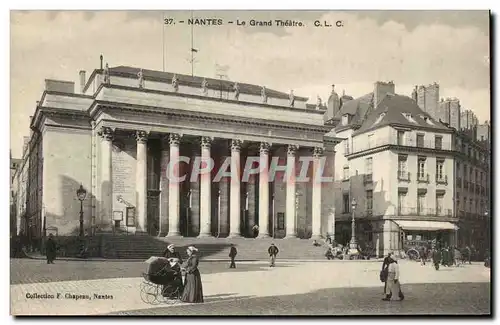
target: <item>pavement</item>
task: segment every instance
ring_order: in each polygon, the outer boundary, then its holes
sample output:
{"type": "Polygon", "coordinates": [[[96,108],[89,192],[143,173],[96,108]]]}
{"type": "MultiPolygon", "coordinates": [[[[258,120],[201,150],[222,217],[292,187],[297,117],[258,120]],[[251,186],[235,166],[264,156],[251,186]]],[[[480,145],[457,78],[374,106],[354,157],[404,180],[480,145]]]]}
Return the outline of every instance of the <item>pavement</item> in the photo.
{"type": "Polygon", "coordinates": [[[145,304],[140,297],[140,286],[143,280],[140,274],[145,268],[145,263],[131,262],[88,263],[84,261],[58,261],[53,265],[47,265],[42,260],[11,260],[11,315],[98,315],[109,314],[132,315],[269,315],[380,314],[405,313],[490,314],[490,270],[479,263],[460,267],[442,268],[437,272],[430,265],[422,266],[416,262],[400,261],[400,279],[407,298],[402,302],[382,302],[382,285],[379,280],[380,263],[346,262],[334,263],[330,261],[318,262],[279,262],[275,268],[269,268],[266,262],[240,262],[236,269],[229,269],[226,263],[204,262],[200,264],[206,304],[186,304],[174,303],[163,306],[145,304]]]}

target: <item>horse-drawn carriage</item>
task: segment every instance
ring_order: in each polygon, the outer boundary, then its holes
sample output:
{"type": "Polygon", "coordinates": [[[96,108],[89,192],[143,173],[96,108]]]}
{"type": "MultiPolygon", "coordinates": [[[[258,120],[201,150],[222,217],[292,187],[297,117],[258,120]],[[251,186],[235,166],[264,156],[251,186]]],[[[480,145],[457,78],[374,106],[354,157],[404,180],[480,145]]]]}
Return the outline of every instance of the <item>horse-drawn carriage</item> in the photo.
{"type": "Polygon", "coordinates": [[[423,259],[421,258],[429,259],[430,257],[428,253],[432,246],[432,241],[428,240],[406,240],[403,245],[403,250],[408,259],[417,261],[423,259]]]}
{"type": "Polygon", "coordinates": [[[140,291],[141,299],[148,304],[171,303],[178,302],[182,294],[183,288],[183,281],[181,268],[177,259],[173,258],[156,257],[152,257],[145,262],[148,264],[147,272],[142,274],[144,279],[141,285],[140,291]]]}

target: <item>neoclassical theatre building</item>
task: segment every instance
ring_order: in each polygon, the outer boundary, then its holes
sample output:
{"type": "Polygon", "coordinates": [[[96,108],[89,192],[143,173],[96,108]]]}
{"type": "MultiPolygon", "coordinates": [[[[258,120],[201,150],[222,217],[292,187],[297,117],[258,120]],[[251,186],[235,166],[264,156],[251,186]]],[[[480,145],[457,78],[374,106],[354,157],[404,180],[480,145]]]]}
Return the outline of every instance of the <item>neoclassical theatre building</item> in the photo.
{"type": "Polygon", "coordinates": [[[341,142],[332,131],[336,124],[332,111],[339,109],[340,98],[333,92],[328,103],[306,104],[307,98],[272,90],[262,86],[120,66],[108,68],[107,64],[93,71],[87,80],[84,70],[80,72],[79,92],[73,82],[45,80],[46,87],[31,120],[29,189],[30,197],[25,220],[36,236],[43,236],[49,229],[60,236],[78,234],[80,227],[80,202],[75,192],[81,185],[88,191],[83,203],[84,229],[89,232],[140,233],[156,236],[245,236],[252,236],[255,224],[259,226],[259,236],[313,238],[335,233],[335,217],[332,182],[317,184],[318,168],[309,168],[309,182],[285,181],[282,174],[271,181],[267,172],[256,174],[245,180],[238,177],[223,177],[220,182],[212,181],[220,165],[229,157],[231,175],[240,175],[248,157],[257,157],[260,165],[267,169],[273,157],[279,157],[280,166],[286,165],[299,175],[299,157],[310,157],[312,167],[324,160],[323,176],[334,175],[335,145],[341,142]],[[195,157],[213,158],[216,167],[210,176],[191,178],[195,157]],[[183,182],[170,182],[166,171],[170,161],[177,161],[179,156],[190,157],[190,163],[180,163],[175,176],[187,176],[183,182]]]}

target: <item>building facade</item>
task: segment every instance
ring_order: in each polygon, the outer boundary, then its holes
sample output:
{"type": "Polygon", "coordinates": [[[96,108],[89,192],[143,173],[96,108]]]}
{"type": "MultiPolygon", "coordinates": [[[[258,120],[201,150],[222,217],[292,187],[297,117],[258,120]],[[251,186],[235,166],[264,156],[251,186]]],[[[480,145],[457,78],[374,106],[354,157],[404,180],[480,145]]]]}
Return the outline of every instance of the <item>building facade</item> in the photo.
{"type": "Polygon", "coordinates": [[[305,98],[253,85],[126,67],[95,69],[87,81],[84,72],[80,72],[80,91],[75,94],[74,83],[46,79],[46,89],[37,105],[31,124],[28,194],[30,201],[26,214],[33,216],[41,237],[49,229],[59,235],[78,235],[80,203],[75,194],[81,184],[88,192],[83,204],[84,227],[91,232],[135,233],[140,232],[156,236],[252,236],[253,227],[259,225],[259,236],[311,238],[333,233],[335,221],[332,198],[334,182],[319,184],[314,176],[318,169],[313,168],[308,183],[280,178],[270,179],[272,160],[277,159],[279,166],[292,166],[291,175],[299,175],[299,158],[308,156],[314,167],[324,161],[323,175],[333,174],[335,154],[334,149],[339,140],[331,132],[336,120],[326,119],[326,108],[318,101],[318,105],[308,105],[305,98]],[[211,174],[196,175],[196,161],[207,161],[212,158],[216,167],[211,174]],[[259,172],[246,179],[238,177],[249,160],[252,156],[259,172]],[[229,161],[228,174],[216,181],[217,172],[229,161]],[[186,177],[178,183],[168,176],[186,177]],[[180,157],[187,157],[190,161],[180,161],[180,157]]]}
{"type": "Polygon", "coordinates": [[[449,245],[456,245],[458,222],[454,208],[454,154],[452,142],[453,131],[432,118],[429,114],[420,109],[412,98],[395,94],[395,85],[391,83],[376,82],[374,92],[348,102],[339,111],[340,124],[336,127],[337,137],[346,139],[336,146],[336,179],[341,181],[336,182],[335,204],[337,213],[336,238],[342,243],[349,241],[351,234],[351,220],[355,218],[357,239],[364,246],[370,246],[375,249],[376,255],[381,256],[391,251],[401,251],[413,241],[437,240],[449,245]],[[375,101],[376,93],[383,98],[375,101]],[[353,198],[356,203],[354,212],[352,208],[353,198]]]}

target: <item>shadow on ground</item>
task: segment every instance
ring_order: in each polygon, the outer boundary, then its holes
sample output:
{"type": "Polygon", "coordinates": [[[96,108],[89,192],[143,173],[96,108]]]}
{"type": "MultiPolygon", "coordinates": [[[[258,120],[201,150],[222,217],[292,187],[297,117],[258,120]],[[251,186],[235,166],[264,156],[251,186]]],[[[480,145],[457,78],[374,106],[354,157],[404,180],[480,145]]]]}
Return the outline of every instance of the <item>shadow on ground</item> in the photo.
{"type": "Polygon", "coordinates": [[[323,289],[304,294],[251,298],[245,297],[225,298],[219,301],[215,300],[204,304],[178,305],[165,308],[158,308],[114,313],[114,315],[165,315],[174,316],[237,315],[254,316],[269,315],[292,316],[308,315],[312,316],[327,315],[359,315],[363,316],[376,315],[388,315],[392,316],[413,315],[491,315],[490,302],[491,292],[489,283],[449,283],[445,284],[420,284],[402,285],[406,296],[405,301],[382,301],[383,288],[345,288],[323,289]]]}

